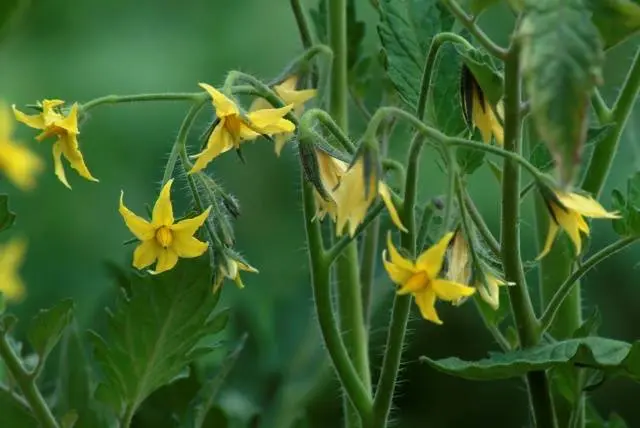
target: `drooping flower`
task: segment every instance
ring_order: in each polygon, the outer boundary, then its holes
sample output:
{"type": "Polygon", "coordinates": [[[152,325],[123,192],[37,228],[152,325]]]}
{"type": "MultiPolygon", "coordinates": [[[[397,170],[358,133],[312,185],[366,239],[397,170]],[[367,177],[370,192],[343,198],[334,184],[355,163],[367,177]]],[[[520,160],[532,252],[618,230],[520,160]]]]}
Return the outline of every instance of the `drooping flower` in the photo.
{"type": "MultiPolygon", "coordinates": [[[[481,263],[481,268],[474,271],[472,264],[472,259],[468,242],[460,231],[457,231],[452,240],[449,250],[449,260],[446,275],[446,279],[457,283],[468,285],[473,285],[478,291],[481,298],[495,310],[499,309],[499,287],[510,284],[497,276],[488,267],[481,263]],[[484,281],[480,277],[484,275],[484,281]]],[[[465,301],[466,297],[453,302],[456,305],[465,301]]]]}
{"type": "Polygon", "coordinates": [[[360,156],[355,161],[340,177],[340,183],[331,194],[336,204],[337,211],[336,226],[336,233],[339,237],[347,226],[350,236],[354,235],[358,226],[363,222],[367,211],[378,195],[380,196],[388,210],[391,218],[395,225],[402,231],[406,230],[393,203],[390,191],[386,184],[378,178],[374,170],[369,175],[369,177],[365,177],[364,156],[360,156]]]}
{"type": "Polygon", "coordinates": [[[501,121],[504,116],[502,102],[498,103],[495,111],[489,102],[479,84],[471,71],[467,67],[463,65],[461,75],[461,98],[463,106],[463,113],[465,120],[470,128],[477,127],[481,134],[482,138],[485,143],[490,143],[493,136],[500,147],[504,142],[504,130],[501,121]]]}
{"type": "Polygon", "coordinates": [[[203,225],[209,214],[211,207],[196,217],[175,222],[170,194],[173,179],[167,182],[162,189],[153,209],[152,218],[150,222],[136,215],[125,206],[123,200],[123,192],[121,192],[119,211],[129,229],[141,242],[134,251],[133,260],[133,266],[138,269],[144,269],[157,261],[156,267],[153,273],[157,274],[172,269],[177,263],[179,258],[191,258],[200,256],[208,249],[208,243],[199,240],[192,235],[203,225]]]}
{"type": "Polygon", "coordinates": [[[25,293],[25,286],[18,272],[23,262],[26,251],[26,241],[22,239],[14,239],[0,246],[0,290],[7,301],[20,301],[23,297],[25,293]]]}
{"type": "Polygon", "coordinates": [[[254,273],[258,273],[258,270],[250,265],[238,260],[236,260],[228,256],[225,263],[220,264],[219,271],[213,289],[215,293],[220,287],[224,279],[227,278],[233,280],[240,289],[245,287],[240,275],[240,271],[244,271],[254,273]]]}
{"type": "Polygon", "coordinates": [[[35,185],[35,176],[43,169],[43,164],[39,157],[22,145],[12,140],[13,123],[13,119],[7,106],[0,104],[0,168],[9,179],[18,187],[23,190],[27,190],[32,189],[35,185]]]}
{"type": "Polygon", "coordinates": [[[314,189],[314,195],[316,203],[316,210],[315,219],[322,220],[328,214],[332,221],[337,222],[338,208],[336,202],[331,195],[337,188],[343,175],[348,168],[348,163],[338,159],[321,150],[315,150],[320,180],[325,190],[325,194],[329,196],[326,200],[318,191],[314,189]]]}
{"type": "Polygon", "coordinates": [[[60,100],[45,100],[40,103],[41,113],[36,115],[27,115],[18,110],[13,106],[14,113],[17,120],[32,128],[44,131],[35,138],[38,142],[54,135],[57,139],[53,146],[54,170],[57,177],[66,187],[71,188],[67,180],[61,159],[63,155],[74,169],[85,179],[97,182],[98,180],[92,176],[85,164],[83,156],[79,148],[78,139],[79,132],[78,125],[78,104],[74,103],[66,116],[62,113],[61,107],[65,102],[60,100]]]}
{"type": "Polygon", "coordinates": [[[438,278],[441,270],[449,243],[454,233],[448,233],[436,244],[422,253],[415,262],[404,258],[394,246],[389,233],[387,240],[387,250],[383,254],[384,266],[389,276],[394,283],[401,287],[396,292],[401,295],[412,293],[423,317],[424,318],[437,324],[443,324],[436,311],[435,306],[437,299],[453,302],[475,293],[475,288],[445,279],[438,278]],[[391,257],[387,260],[387,251],[391,257]]]}
{"type": "Polygon", "coordinates": [[[215,158],[221,154],[232,149],[239,148],[242,142],[253,140],[261,135],[270,135],[293,132],[296,126],[284,117],[293,107],[293,103],[282,108],[275,109],[271,108],[258,110],[243,114],[237,105],[218,90],[208,84],[200,83],[200,85],[211,97],[218,121],[210,135],[205,148],[202,152],[194,156],[196,161],[190,173],[198,172],[204,168],[215,158]]]}
{"type": "MultiPolygon", "coordinates": [[[[316,89],[296,90],[298,79],[296,75],[292,75],[280,84],[273,87],[274,91],[283,102],[288,105],[293,105],[293,110],[297,116],[301,116],[304,110],[304,104],[316,95],[316,89]]],[[[275,153],[279,156],[284,145],[291,137],[293,133],[282,133],[274,135],[275,147],[275,153]]],[[[256,98],[250,108],[250,112],[256,111],[261,109],[274,108],[269,102],[262,98],[256,98]]]]}
{"type": "Polygon", "coordinates": [[[544,247],[538,258],[539,259],[547,255],[550,251],[559,229],[563,229],[568,235],[575,247],[577,255],[581,253],[582,247],[581,232],[589,236],[590,228],[583,217],[616,219],[620,217],[617,212],[609,212],[593,198],[570,192],[555,191],[552,198],[545,198],[551,215],[548,233],[544,247]]]}

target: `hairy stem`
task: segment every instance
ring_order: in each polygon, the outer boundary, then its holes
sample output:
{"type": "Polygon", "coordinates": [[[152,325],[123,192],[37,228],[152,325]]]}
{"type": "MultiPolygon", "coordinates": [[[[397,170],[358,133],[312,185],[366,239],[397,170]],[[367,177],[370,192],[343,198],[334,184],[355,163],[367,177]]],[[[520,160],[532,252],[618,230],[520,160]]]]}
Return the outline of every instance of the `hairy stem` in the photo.
{"type": "Polygon", "coordinates": [[[36,419],[43,428],[60,428],[56,420],[36,385],[36,379],[25,369],[20,360],[8,342],[6,334],[3,330],[0,334],[0,356],[5,363],[7,369],[15,380],[36,419]]]}

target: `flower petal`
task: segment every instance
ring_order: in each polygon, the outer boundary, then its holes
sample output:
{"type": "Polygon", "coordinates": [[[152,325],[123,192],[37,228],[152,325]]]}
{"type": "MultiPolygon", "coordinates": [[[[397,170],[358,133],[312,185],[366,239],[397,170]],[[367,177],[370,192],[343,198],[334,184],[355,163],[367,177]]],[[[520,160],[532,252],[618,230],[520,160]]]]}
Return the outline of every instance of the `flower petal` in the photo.
{"type": "Polygon", "coordinates": [[[237,265],[239,270],[246,271],[252,273],[259,273],[258,269],[252,266],[239,261],[237,261],[237,265]]]}
{"type": "Polygon", "coordinates": [[[504,143],[504,131],[503,127],[497,118],[493,111],[489,105],[486,105],[489,111],[491,126],[491,130],[493,134],[497,144],[502,147],[504,143]]]}
{"type": "Polygon", "coordinates": [[[415,272],[416,270],[414,264],[409,260],[404,258],[399,252],[393,244],[391,236],[391,231],[387,235],[387,249],[389,253],[390,257],[390,262],[395,265],[403,269],[408,270],[415,272]]]}
{"type": "Polygon", "coordinates": [[[582,217],[578,212],[569,210],[568,212],[563,209],[552,205],[553,210],[560,227],[568,234],[575,247],[576,255],[580,254],[582,249],[581,244],[581,239],[580,230],[586,226],[586,223],[582,217]]]}
{"type": "Polygon", "coordinates": [[[383,253],[383,263],[384,267],[388,274],[390,278],[394,283],[399,285],[403,284],[409,280],[413,276],[414,272],[411,270],[406,269],[394,264],[386,259],[386,250],[383,253]]]}
{"type": "Polygon", "coordinates": [[[210,207],[197,216],[192,218],[182,220],[170,226],[170,229],[174,232],[174,236],[189,237],[193,236],[198,229],[204,224],[207,219],[212,208],[210,207]]]}
{"type": "Polygon", "coordinates": [[[473,295],[477,289],[465,285],[450,281],[441,279],[435,279],[431,281],[431,286],[438,298],[447,301],[453,301],[473,295]]]}
{"type": "Polygon", "coordinates": [[[60,135],[58,142],[65,157],[69,162],[72,168],[74,169],[84,178],[91,181],[97,182],[100,181],[91,175],[84,161],[82,153],[80,152],[77,138],[77,134],[71,133],[60,135]]]}
{"type": "Polygon", "coordinates": [[[133,266],[138,269],[143,269],[147,267],[157,260],[158,255],[162,249],[157,243],[155,239],[150,239],[140,243],[134,251],[133,258],[133,266]]]}
{"type": "Polygon", "coordinates": [[[276,109],[264,109],[251,112],[246,115],[251,125],[254,130],[263,134],[290,133],[295,130],[295,125],[291,122],[282,118],[293,109],[293,104],[290,104],[284,107],[276,109]]]}
{"type": "Polygon", "coordinates": [[[16,120],[32,128],[37,129],[44,129],[45,125],[44,120],[41,114],[35,115],[27,115],[17,109],[14,104],[12,107],[16,120]]]}
{"type": "Polygon", "coordinates": [[[206,167],[212,160],[221,154],[232,149],[234,147],[233,140],[231,136],[225,127],[225,119],[221,119],[220,123],[215,128],[211,134],[205,148],[202,152],[195,156],[197,159],[189,173],[192,173],[200,171],[206,167]]]}
{"type": "Polygon", "coordinates": [[[150,273],[155,274],[159,274],[163,272],[167,271],[171,269],[176,265],[178,261],[178,257],[177,253],[170,248],[161,248],[158,254],[158,261],[155,270],[150,273]]]}
{"type": "Polygon", "coordinates": [[[490,274],[486,274],[485,278],[486,280],[486,288],[484,284],[479,284],[477,289],[481,298],[495,310],[499,309],[499,286],[505,285],[505,282],[490,274]]]}
{"type": "Polygon", "coordinates": [[[439,318],[435,308],[436,298],[435,292],[432,289],[428,288],[423,291],[419,293],[415,293],[415,299],[416,303],[420,310],[422,317],[425,319],[440,325],[442,324],[442,320],[439,318]]]}
{"type": "Polygon", "coordinates": [[[556,236],[558,232],[559,227],[553,218],[549,218],[549,228],[548,232],[542,252],[536,257],[536,260],[539,260],[546,256],[550,251],[554,242],[556,236]]]}
{"type": "Polygon", "coordinates": [[[72,189],[67,180],[65,172],[64,167],[61,160],[62,152],[62,141],[58,141],[53,144],[52,150],[53,152],[54,168],[54,172],[57,177],[67,188],[72,189]]]}
{"type": "Polygon", "coordinates": [[[153,208],[151,224],[155,227],[166,226],[168,227],[173,225],[174,221],[173,211],[170,196],[171,186],[174,179],[170,179],[163,187],[153,208]]]}
{"type": "Polygon", "coordinates": [[[416,267],[421,270],[425,271],[429,276],[432,279],[436,278],[442,269],[442,266],[448,245],[453,236],[453,232],[449,232],[437,243],[422,253],[418,258],[416,262],[416,267]]]}
{"type": "Polygon", "coordinates": [[[411,293],[415,293],[420,291],[429,286],[429,278],[425,272],[416,272],[405,282],[401,284],[401,287],[397,291],[397,295],[403,295],[411,293]]]}
{"type": "Polygon", "coordinates": [[[64,129],[67,133],[74,134],[79,134],[78,125],[78,107],[77,103],[74,103],[71,108],[67,116],[60,120],[56,121],[55,125],[60,128],[64,129]]]}
{"type": "Polygon", "coordinates": [[[378,192],[386,206],[391,218],[393,222],[400,230],[404,232],[409,232],[406,228],[402,223],[398,213],[394,204],[393,203],[390,191],[384,182],[380,181],[378,184],[378,192]]]}
{"type": "Polygon", "coordinates": [[[201,255],[206,252],[209,245],[207,242],[203,242],[192,236],[186,236],[182,234],[175,234],[173,242],[171,248],[176,252],[179,257],[186,258],[190,258],[197,257],[201,255]]]}
{"type": "Polygon", "coordinates": [[[569,193],[557,192],[556,195],[562,204],[570,210],[575,211],[584,216],[596,218],[612,218],[610,219],[620,218],[619,214],[612,212],[608,212],[604,207],[591,197],[588,197],[574,193],[569,193]]]}
{"type": "Polygon", "coordinates": [[[285,144],[292,138],[292,134],[281,134],[276,136],[274,140],[275,144],[275,151],[277,156],[280,156],[282,150],[285,144]]]}
{"type": "Polygon", "coordinates": [[[125,223],[134,236],[140,240],[145,241],[153,239],[155,236],[155,230],[151,224],[131,211],[124,205],[123,198],[124,192],[121,191],[119,211],[125,222],[125,223]]]}
{"type": "Polygon", "coordinates": [[[35,185],[35,177],[43,168],[43,164],[40,158],[33,153],[23,145],[13,143],[9,140],[0,140],[0,166],[8,178],[18,187],[23,190],[31,190],[35,185]]]}
{"type": "Polygon", "coordinates": [[[222,118],[226,116],[237,115],[239,114],[239,110],[236,104],[222,93],[212,86],[204,83],[199,83],[199,86],[203,88],[212,98],[212,102],[216,110],[216,117],[222,118]]]}

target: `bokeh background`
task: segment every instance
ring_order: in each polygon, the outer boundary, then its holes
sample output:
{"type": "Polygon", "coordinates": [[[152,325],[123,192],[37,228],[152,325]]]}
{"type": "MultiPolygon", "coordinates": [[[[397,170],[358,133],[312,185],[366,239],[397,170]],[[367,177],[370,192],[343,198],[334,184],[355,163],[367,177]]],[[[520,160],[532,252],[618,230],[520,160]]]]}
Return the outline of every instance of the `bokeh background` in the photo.
{"type": "MultiPolygon", "coordinates": [[[[46,97],[82,102],[102,95],[173,91],[196,91],[198,82],[221,84],[228,69],[238,69],[266,79],[277,75],[301,48],[293,16],[286,0],[138,0],[134,1],[34,0],[20,15],[0,45],[0,99],[20,106],[46,97]]],[[[231,153],[217,160],[209,170],[241,202],[242,214],[236,223],[237,247],[261,273],[245,276],[246,290],[226,286],[222,302],[233,310],[232,325],[226,333],[230,341],[247,331],[249,341],[221,396],[220,403],[237,421],[247,421],[256,412],[262,413],[260,427],[287,427],[307,414],[306,427],[338,427],[341,400],[316,327],[309,284],[301,213],[300,170],[294,151],[289,145],[279,159],[274,155],[272,143],[262,140],[245,147],[246,165],[231,153]]],[[[135,211],[144,213],[144,204],[154,202],[165,161],[187,106],[179,101],[97,107],[82,128],[81,142],[86,162],[100,184],[84,181],[67,166],[72,192],[63,187],[53,176],[50,143],[31,144],[48,163],[35,191],[22,194],[2,179],[0,189],[8,194],[19,220],[11,233],[29,238],[29,252],[22,272],[28,287],[28,298],[10,309],[24,319],[64,296],[76,299],[80,327],[100,329],[104,322],[104,307],[111,304],[117,291],[107,263],[128,266],[132,249],[122,244],[131,237],[116,209],[120,190],[124,188],[127,204],[135,211]]],[[[519,381],[476,383],[447,377],[417,363],[418,356],[480,358],[497,348],[483,328],[472,304],[455,310],[442,305],[443,327],[422,321],[413,312],[393,416],[397,427],[517,427],[527,425],[525,390],[519,381]]],[[[640,338],[640,288],[638,270],[640,248],[636,247],[605,263],[589,275],[584,286],[584,303],[587,308],[600,307],[604,318],[603,335],[629,341],[640,338]]],[[[605,415],[615,410],[632,426],[640,426],[640,413],[637,407],[640,387],[625,380],[610,380],[593,394],[599,411],[605,415]]],[[[610,189],[623,186],[627,176],[640,168],[640,113],[637,108],[629,121],[604,194],[603,204],[610,207],[610,189]]],[[[376,303],[371,338],[372,363],[378,372],[393,288],[380,269],[375,283],[376,303]]],[[[486,168],[476,172],[471,181],[471,192],[491,227],[497,231],[498,187],[486,168]]],[[[617,91],[638,40],[637,36],[607,54],[604,95],[610,102],[617,91]]],[[[420,191],[423,202],[443,192],[443,176],[435,165],[433,153],[424,154],[420,191]]],[[[493,8],[480,22],[497,41],[506,42],[511,22],[504,7],[493,8]]],[[[369,1],[356,1],[358,17],[366,22],[365,51],[374,52],[380,48],[375,27],[378,18],[369,1]]],[[[533,208],[529,200],[523,207],[524,252],[529,259],[535,256],[533,208]]],[[[593,249],[616,239],[609,224],[594,222],[593,249]]],[[[390,154],[402,160],[407,144],[406,133],[391,139],[390,154]]],[[[163,426],[161,409],[140,417],[139,426],[163,426]]],[[[173,190],[180,210],[187,208],[183,182],[173,190]]],[[[357,137],[360,125],[355,107],[352,134],[357,137]]],[[[205,130],[207,118],[204,113],[193,136],[205,130]]],[[[35,134],[22,126],[19,136],[29,141],[35,134]]]]}

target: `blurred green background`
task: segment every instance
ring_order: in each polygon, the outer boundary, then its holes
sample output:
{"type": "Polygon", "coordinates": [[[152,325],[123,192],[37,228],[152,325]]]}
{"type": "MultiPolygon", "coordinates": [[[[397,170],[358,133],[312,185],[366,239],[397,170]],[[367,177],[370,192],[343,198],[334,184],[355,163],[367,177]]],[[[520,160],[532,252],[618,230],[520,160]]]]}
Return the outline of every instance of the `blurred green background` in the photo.
{"type": "MultiPolygon", "coordinates": [[[[228,69],[238,69],[266,79],[274,76],[302,49],[288,1],[243,0],[137,1],[34,0],[15,22],[0,48],[0,99],[21,106],[46,97],[82,102],[102,95],[174,91],[196,91],[198,82],[221,84],[228,69]]],[[[293,148],[288,145],[280,159],[274,155],[272,143],[260,140],[245,149],[246,165],[231,153],[217,160],[209,170],[241,202],[242,214],[236,223],[237,248],[261,273],[245,275],[246,290],[226,284],[223,300],[234,313],[229,340],[247,331],[250,339],[221,397],[221,405],[237,420],[249,420],[254,413],[261,413],[260,427],[286,427],[306,414],[309,427],[338,427],[341,397],[329,367],[315,321],[308,278],[300,201],[299,168],[293,148]]],[[[130,236],[117,211],[119,191],[124,188],[128,207],[143,214],[144,204],[154,202],[163,167],[187,106],[180,102],[153,103],[97,107],[82,127],[81,144],[88,167],[101,183],[86,182],[67,166],[72,192],[63,187],[53,176],[50,142],[32,145],[48,163],[35,191],[22,194],[4,180],[0,183],[19,219],[11,233],[29,238],[29,253],[22,272],[28,287],[28,299],[11,309],[24,319],[64,296],[76,299],[80,327],[100,329],[104,322],[103,307],[110,305],[117,290],[105,263],[129,266],[132,248],[122,245],[130,236]]],[[[413,313],[393,415],[397,427],[518,427],[527,425],[525,386],[518,381],[475,383],[444,376],[418,363],[417,356],[479,358],[496,349],[471,304],[455,310],[442,304],[443,327],[427,323],[413,313]]],[[[637,246],[602,265],[585,280],[584,304],[589,309],[597,305],[604,315],[603,335],[630,341],[640,337],[640,293],[637,267],[640,251],[637,246]]],[[[640,426],[640,412],[637,408],[640,387],[627,381],[611,380],[592,394],[603,416],[614,410],[623,416],[630,427],[640,426]]],[[[640,169],[640,111],[636,109],[628,124],[602,203],[608,207],[610,189],[622,186],[631,172],[640,169]]],[[[393,288],[381,270],[374,286],[379,297],[371,334],[373,370],[379,369],[393,288]]],[[[497,231],[498,187],[486,167],[471,178],[471,192],[492,228],[497,231]]],[[[607,54],[605,99],[612,101],[639,38],[633,38],[607,54]]],[[[433,152],[426,151],[423,158],[421,200],[443,193],[443,178],[435,164],[433,152]]],[[[511,23],[503,7],[496,7],[479,20],[491,35],[505,44],[511,23]]],[[[365,51],[377,51],[376,13],[367,0],[357,2],[359,17],[367,22],[365,51]]],[[[535,256],[533,209],[530,200],[523,208],[524,254],[531,259],[535,256]]],[[[609,224],[594,222],[593,249],[616,239],[609,224]]],[[[391,155],[403,159],[408,135],[400,133],[391,142],[391,155]]],[[[184,182],[173,187],[178,212],[188,209],[184,182]]],[[[193,133],[194,138],[205,130],[209,114],[203,114],[193,133]]],[[[34,133],[22,126],[18,134],[26,142],[34,133]]],[[[353,109],[354,137],[358,137],[357,109],[353,109]]],[[[143,414],[138,422],[140,426],[162,426],[159,422],[145,423],[143,414]]],[[[149,418],[163,419],[159,409],[149,418]]]]}

